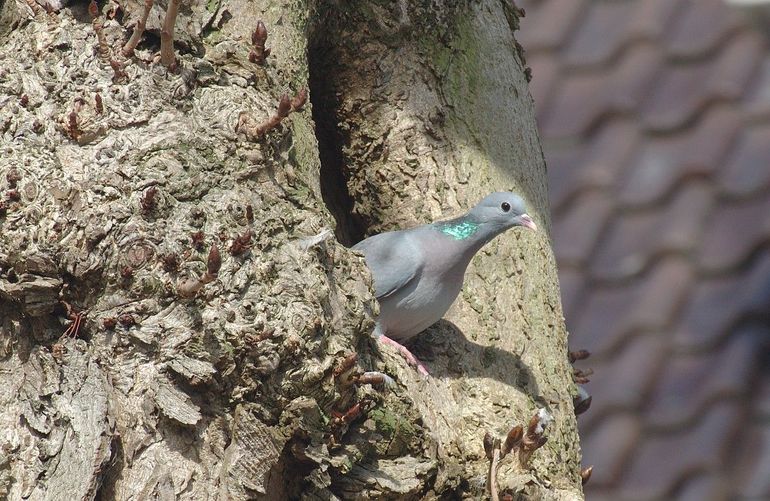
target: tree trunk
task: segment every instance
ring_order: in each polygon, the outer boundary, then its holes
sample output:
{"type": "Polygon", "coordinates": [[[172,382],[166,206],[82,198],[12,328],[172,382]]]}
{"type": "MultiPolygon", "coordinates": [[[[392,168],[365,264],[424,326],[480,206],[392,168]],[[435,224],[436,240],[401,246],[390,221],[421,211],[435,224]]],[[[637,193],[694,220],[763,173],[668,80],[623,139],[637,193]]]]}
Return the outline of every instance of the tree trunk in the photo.
{"type": "Polygon", "coordinates": [[[26,2],[0,1],[0,183],[4,183],[0,227],[0,496],[12,499],[474,499],[488,495],[484,434],[501,437],[544,407],[555,418],[545,431],[548,442],[523,461],[512,455],[501,460],[496,489],[522,499],[580,499],[579,451],[572,400],[572,383],[554,261],[549,247],[545,171],[521,56],[513,37],[519,14],[507,1],[292,2],[231,0],[181,3],[175,29],[178,70],[171,72],[154,60],[166,3],[152,6],[143,42],[130,60],[119,54],[144,8],[144,1],[124,0],[121,25],[106,4],[93,24],[82,3],[56,13],[34,12],[26,2]],[[363,259],[345,248],[367,234],[456,215],[488,192],[511,188],[526,197],[542,233],[509,232],[488,245],[471,264],[462,295],[446,318],[423,334],[415,347],[433,373],[426,379],[370,338],[376,307],[363,259]],[[363,371],[380,370],[397,380],[391,389],[356,379],[363,371]],[[269,31],[266,45],[251,37],[260,18],[269,31]],[[302,108],[300,90],[310,87],[310,102],[302,108]],[[214,264],[213,247],[221,253],[221,269],[214,264]],[[324,229],[335,228],[338,242],[324,229]]]}

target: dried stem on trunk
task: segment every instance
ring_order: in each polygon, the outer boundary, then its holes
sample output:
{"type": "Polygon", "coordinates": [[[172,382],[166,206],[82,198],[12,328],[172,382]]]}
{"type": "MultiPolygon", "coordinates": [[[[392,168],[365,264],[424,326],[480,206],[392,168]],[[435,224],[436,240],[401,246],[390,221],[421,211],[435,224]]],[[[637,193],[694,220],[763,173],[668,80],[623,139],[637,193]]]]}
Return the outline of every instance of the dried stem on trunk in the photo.
{"type": "Polygon", "coordinates": [[[249,59],[250,61],[260,65],[264,65],[266,59],[269,55],[271,51],[270,49],[265,47],[266,40],[268,35],[267,30],[263,22],[259,20],[254,32],[252,34],[252,41],[253,47],[249,55],[249,59]]]}
{"type": "Polygon", "coordinates": [[[500,458],[500,439],[492,439],[491,435],[488,432],[484,439],[487,456],[490,461],[487,480],[487,484],[492,501],[499,501],[497,474],[500,458]]]}
{"type": "Polygon", "coordinates": [[[131,57],[133,54],[136,47],[140,42],[145,29],[147,20],[153,5],[153,0],[145,0],[144,9],[143,13],[137,22],[133,32],[130,38],[123,48],[121,53],[126,57],[131,57]]]}
{"type": "Polygon", "coordinates": [[[43,10],[41,6],[36,2],[33,0],[25,0],[27,5],[30,7],[34,16],[38,16],[38,15],[42,14],[43,10]]]}
{"type": "Polygon", "coordinates": [[[160,60],[163,65],[173,71],[176,66],[176,60],[173,46],[174,28],[179,6],[179,0],[169,0],[169,3],[164,20],[161,33],[161,56],[160,60]]]}
{"type": "Polygon", "coordinates": [[[263,136],[268,132],[278,126],[284,118],[288,117],[291,112],[301,111],[306,103],[308,95],[307,89],[303,88],[291,99],[285,94],[281,96],[276,112],[270,117],[262,123],[257,123],[255,119],[247,112],[241,112],[238,123],[236,126],[236,131],[244,133],[250,140],[254,140],[263,136]]]}
{"type": "Polygon", "coordinates": [[[110,58],[110,51],[103,28],[103,21],[99,13],[98,7],[95,0],[91,0],[88,10],[90,15],[92,18],[92,25],[97,37],[98,43],[98,52],[101,59],[107,62],[110,58]]]}
{"type": "Polygon", "coordinates": [[[181,297],[192,297],[207,284],[213,281],[217,278],[222,263],[220,253],[216,244],[212,244],[207,261],[207,271],[198,278],[189,279],[179,284],[176,290],[181,297]]]}

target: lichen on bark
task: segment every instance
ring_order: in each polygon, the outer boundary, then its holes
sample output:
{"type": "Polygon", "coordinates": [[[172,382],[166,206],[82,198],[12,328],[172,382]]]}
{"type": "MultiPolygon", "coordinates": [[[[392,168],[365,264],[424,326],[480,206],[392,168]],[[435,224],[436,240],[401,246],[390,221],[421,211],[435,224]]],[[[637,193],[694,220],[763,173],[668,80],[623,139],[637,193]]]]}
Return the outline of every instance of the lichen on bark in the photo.
{"type": "MultiPolygon", "coordinates": [[[[124,62],[123,78],[98,54],[96,37],[84,4],[31,18],[25,3],[0,3],[0,106],[0,182],[5,203],[13,172],[19,199],[9,199],[0,226],[0,429],[0,495],[13,499],[252,499],[323,498],[420,499],[481,496],[486,467],[481,440],[487,428],[501,433],[513,421],[525,421],[537,406],[549,406],[556,417],[546,448],[535,454],[531,467],[502,466],[500,487],[524,495],[580,496],[576,444],[563,330],[552,258],[545,237],[507,235],[476,259],[463,299],[447,321],[425,334],[433,377],[425,380],[369,338],[377,308],[363,260],[323,232],[347,216],[324,205],[324,172],[334,174],[358,221],[347,237],[434,218],[496,186],[521,190],[546,223],[543,165],[520,63],[510,49],[510,29],[498,15],[501,3],[362,2],[353,4],[235,1],[182,3],[175,28],[178,72],[153,62],[165,3],[156,1],[148,18],[145,39],[124,62]],[[291,114],[261,138],[248,138],[235,131],[241,112],[267,120],[283,94],[293,95],[310,84],[312,105],[291,114]],[[249,62],[249,38],[259,19],[268,27],[271,52],[264,65],[249,62]],[[221,251],[222,268],[191,297],[180,293],[180,284],[204,275],[213,244],[221,251]],[[361,368],[382,370],[398,380],[392,391],[355,383],[361,368]],[[75,317],[63,305],[85,314],[76,338],[62,336],[75,317]],[[517,132],[501,141],[490,130],[503,123],[517,132]],[[331,135],[349,144],[324,143],[326,122],[340,129],[331,135]],[[340,371],[340,364],[355,351],[360,355],[351,370],[340,371]],[[321,165],[322,158],[345,162],[343,171],[321,165]],[[419,195],[424,202],[404,213],[404,202],[419,195]],[[246,235],[245,248],[231,253],[233,240],[246,235]],[[496,71],[476,62],[498,56],[496,71]]],[[[107,15],[102,29],[112,53],[117,55],[131,31],[107,15]]],[[[144,3],[125,0],[125,21],[141,16],[144,3]]]]}

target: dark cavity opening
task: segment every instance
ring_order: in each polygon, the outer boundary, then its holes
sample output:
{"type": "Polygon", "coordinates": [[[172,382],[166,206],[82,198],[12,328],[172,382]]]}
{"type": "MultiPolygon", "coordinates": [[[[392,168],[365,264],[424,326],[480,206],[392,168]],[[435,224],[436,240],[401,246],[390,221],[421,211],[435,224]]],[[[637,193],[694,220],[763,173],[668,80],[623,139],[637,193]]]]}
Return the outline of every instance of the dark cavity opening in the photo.
{"type": "Polygon", "coordinates": [[[320,183],[323,200],[336,222],[335,235],[339,242],[350,247],[364,238],[365,226],[361,218],[353,212],[354,201],[348,189],[348,175],[345,165],[344,147],[347,142],[347,137],[340,126],[341,118],[339,114],[340,103],[338,97],[338,93],[345,90],[334,86],[341,83],[335,79],[338,54],[330,40],[334,40],[334,36],[329,34],[324,25],[316,27],[316,35],[311,38],[308,56],[309,62],[309,82],[311,103],[316,136],[318,142],[321,166],[320,171],[320,183]]]}

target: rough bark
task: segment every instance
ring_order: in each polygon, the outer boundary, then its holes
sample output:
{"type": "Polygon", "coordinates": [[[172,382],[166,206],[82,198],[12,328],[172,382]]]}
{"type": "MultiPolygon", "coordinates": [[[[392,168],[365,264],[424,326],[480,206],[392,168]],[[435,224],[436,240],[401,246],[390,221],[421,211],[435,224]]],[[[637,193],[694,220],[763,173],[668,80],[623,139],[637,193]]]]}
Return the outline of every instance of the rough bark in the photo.
{"type": "Polygon", "coordinates": [[[175,29],[178,72],[153,62],[166,3],[156,1],[147,20],[145,38],[127,61],[120,54],[132,21],[143,16],[144,2],[125,0],[123,26],[104,14],[103,31],[116,64],[98,57],[97,39],[84,4],[35,17],[26,2],[0,2],[0,171],[5,212],[0,218],[0,496],[12,499],[442,499],[483,497],[489,465],[481,442],[486,432],[501,436],[545,406],[556,419],[545,432],[549,441],[524,464],[505,457],[496,476],[501,490],[522,498],[580,499],[579,453],[571,395],[573,391],[553,258],[549,246],[544,167],[521,58],[512,39],[518,13],[505,2],[377,2],[182,1],[175,29]],[[363,260],[323,231],[336,226],[338,239],[347,245],[369,233],[455,214],[489,191],[512,188],[526,196],[543,234],[508,233],[488,246],[473,262],[462,296],[445,321],[427,331],[417,347],[434,374],[426,380],[369,338],[376,309],[363,260]],[[257,137],[235,131],[245,113],[256,124],[274,117],[283,93],[292,96],[309,85],[311,104],[292,112],[257,137]],[[216,280],[204,284],[193,298],[179,292],[206,272],[209,250],[216,243],[223,259],[216,280]],[[251,34],[261,18],[269,32],[263,65],[249,61],[251,34]],[[383,390],[354,380],[363,369],[383,371],[397,379],[395,388],[383,390]]]}

